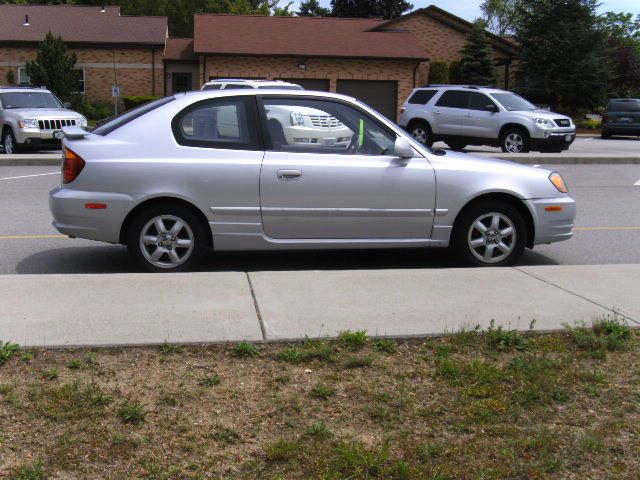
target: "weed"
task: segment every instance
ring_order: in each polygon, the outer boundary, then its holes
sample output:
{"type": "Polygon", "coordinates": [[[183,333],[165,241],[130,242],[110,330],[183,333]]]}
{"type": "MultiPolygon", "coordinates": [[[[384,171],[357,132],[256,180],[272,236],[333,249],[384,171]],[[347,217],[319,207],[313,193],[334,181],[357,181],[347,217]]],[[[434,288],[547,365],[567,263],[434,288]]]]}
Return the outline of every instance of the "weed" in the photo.
{"type": "Polygon", "coordinates": [[[35,357],[35,352],[31,351],[25,351],[21,356],[21,360],[26,363],[28,363],[32,361],[35,357]]]}
{"type": "Polygon", "coordinates": [[[178,401],[176,397],[172,395],[167,394],[160,397],[158,402],[163,405],[167,406],[174,407],[178,405],[178,401]]]}
{"type": "Polygon", "coordinates": [[[366,330],[356,331],[347,330],[342,332],[341,332],[338,338],[338,343],[344,348],[351,350],[356,350],[360,349],[366,345],[368,341],[368,339],[366,330]]]}
{"type": "Polygon", "coordinates": [[[368,450],[358,443],[352,442],[350,443],[343,443],[335,447],[335,468],[347,478],[385,478],[385,468],[390,456],[388,445],[384,445],[378,450],[368,450]]]}
{"type": "Polygon", "coordinates": [[[467,347],[471,346],[475,344],[481,329],[480,325],[476,324],[472,329],[467,325],[463,326],[449,338],[450,343],[455,346],[460,348],[467,347]]]}
{"type": "Polygon", "coordinates": [[[631,338],[632,334],[631,330],[627,324],[617,316],[606,316],[594,321],[590,328],[583,323],[579,323],[576,327],[565,326],[579,349],[589,352],[596,358],[605,359],[607,351],[622,350],[626,345],[627,341],[631,338]]]}
{"type": "Polygon", "coordinates": [[[82,361],[78,359],[71,359],[67,364],[67,368],[74,370],[79,369],[80,369],[82,365],[82,361]]]}
{"type": "Polygon", "coordinates": [[[374,355],[367,355],[363,356],[353,356],[348,358],[345,362],[345,368],[352,369],[369,367],[375,362],[376,358],[374,355]]]}
{"type": "Polygon", "coordinates": [[[582,436],[578,438],[578,445],[580,449],[586,452],[597,453],[602,453],[606,448],[603,436],[600,434],[592,432],[585,432],[582,436]]]}
{"type": "Polygon", "coordinates": [[[97,354],[94,352],[88,352],[86,356],[86,361],[87,365],[91,366],[95,366],[97,363],[97,354]]]}
{"type": "Polygon", "coordinates": [[[28,398],[32,403],[35,411],[48,418],[56,420],[62,419],[75,420],[93,417],[103,413],[103,407],[112,402],[112,397],[105,393],[97,384],[83,384],[77,381],[72,383],[68,383],[61,386],[42,384],[34,384],[29,387],[28,398]]]}
{"type": "Polygon", "coordinates": [[[398,347],[397,342],[391,339],[380,339],[375,341],[374,341],[373,345],[376,350],[382,353],[388,354],[392,354],[398,352],[398,347]]]}
{"type": "Polygon", "coordinates": [[[165,356],[177,354],[180,354],[184,352],[184,347],[180,345],[174,344],[169,343],[165,341],[162,345],[159,346],[159,350],[160,354],[165,356]]]}
{"type": "Polygon", "coordinates": [[[221,380],[218,374],[215,373],[210,375],[205,375],[200,378],[198,382],[198,385],[204,387],[210,387],[219,385],[221,382],[221,380]]]}
{"type": "Polygon", "coordinates": [[[282,462],[290,460],[297,456],[302,450],[302,444],[296,441],[290,441],[280,440],[268,446],[265,451],[267,459],[272,462],[282,462]]]}
{"type": "Polygon", "coordinates": [[[20,466],[13,469],[10,473],[8,479],[11,480],[46,480],[48,476],[42,465],[41,461],[37,461],[34,463],[20,466]]]}
{"type": "Polygon", "coordinates": [[[145,422],[146,412],[144,407],[139,401],[135,400],[135,401],[124,403],[119,410],[118,414],[123,423],[134,424],[139,424],[145,422]]]}
{"type": "Polygon", "coordinates": [[[327,427],[322,421],[317,421],[310,426],[306,431],[306,435],[311,436],[322,438],[328,438],[333,435],[327,427]]]}
{"type": "Polygon", "coordinates": [[[250,357],[254,357],[260,355],[256,347],[256,346],[246,341],[243,341],[236,344],[231,350],[231,355],[242,358],[250,357]]]}
{"type": "Polygon", "coordinates": [[[19,349],[19,345],[8,341],[4,343],[0,340],[0,367],[18,353],[19,349]]]}
{"type": "Polygon", "coordinates": [[[51,368],[47,369],[44,369],[40,372],[42,377],[47,380],[54,380],[58,378],[59,374],[59,370],[56,368],[51,368]]]}
{"type": "Polygon", "coordinates": [[[240,436],[235,430],[228,428],[217,427],[215,432],[209,434],[209,437],[219,442],[227,444],[232,444],[239,440],[240,436]]]}
{"type": "Polygon", "coordinates": [[[303,357],[302,353],[298,347],[294,346],[289,346],[284,349],[275,356],[277,360],[286,362],[291,363],[301,363],[303,357]]]}
{"type": "Polygon", "coordinates": [[[317,383],[312,389],[310,393],[312,397],[325,400],[334,395],[336,391],[336,389],[330,386],[323,383],[317,383]]]}
{"type": "Polygon", "coordinates": [[[501,326],[495,327],[495,321],[491,320],[489,329],[486,332],[486,339],[488,347],[494,350],[501,351],[507,351],[515,349],[520,351],[525,350],[530,347],[530,342],[528,338],[522,335],[515,330],[511,330],[505,329],[501,326]]]}
{"type": "Polygon", "coordinates": [[[425,462],[431,461],[434,458],[440,456],[442,451],[442,447],[438,445],[429,443],[425,443],[418,446],[417,453],[420,459],[425,462]]]}

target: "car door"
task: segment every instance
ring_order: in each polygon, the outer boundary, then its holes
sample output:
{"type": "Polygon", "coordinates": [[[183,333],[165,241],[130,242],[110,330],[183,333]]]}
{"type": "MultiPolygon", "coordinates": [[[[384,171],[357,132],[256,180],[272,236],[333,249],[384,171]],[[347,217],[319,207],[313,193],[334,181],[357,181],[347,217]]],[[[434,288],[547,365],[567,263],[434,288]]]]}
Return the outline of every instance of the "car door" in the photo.
{"type": "Polygon", "coordinates": [[[468,136],[479,138],[492,139],[497,139],[499,135],[500,125],[500,119],[499,110],[495,102],[486,95],[479,92],[469,92],[468,110],[463,113],[465,129],[468,136]]]}
{"type": "Polygon", "coordinates": [[[463,116],[467,108],[469,92],[461,90],[446,90],[436,101],[432,111],[433,115],[432,129],[435,134],[447,136],[465,136],[466,134],[463,123],[463,116]]]}
{"type": "Polygon", "coordinates": [[[415,158],[404,160],[394,156],[395,132],[358,107],[336,99],[293,96],[265,96],[262,100],[263,125],[268,137],[260,179],[260,197],[263,227],[266,235],[275,239],[428,239],[431,235],[435,203],[435,178],[433,169],[427,159],[416,154],[415,158]]]}

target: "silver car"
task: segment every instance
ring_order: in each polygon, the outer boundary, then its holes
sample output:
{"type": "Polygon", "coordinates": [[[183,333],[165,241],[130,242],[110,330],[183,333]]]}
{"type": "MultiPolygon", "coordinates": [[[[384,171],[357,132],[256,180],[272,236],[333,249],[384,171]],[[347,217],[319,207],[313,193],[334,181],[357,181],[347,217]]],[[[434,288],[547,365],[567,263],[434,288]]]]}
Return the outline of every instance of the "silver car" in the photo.
{"type": "Polygon", "coordinates": [[[125,245],[144,269],[151,271],[179,271],[194,268],[209,248],[216,251],[249,250],[453,247],[472,265],[500,266],[514,263],[526,247],[570,239],[576,208],[560,175],[547,170],[441,150],[433,151],[417,142],[389,120],[353,98],[324,92],[249,89],[195,92],[168,97],[132,110],[90,132],[77,127],[64,128],[62,185],[50,192],[50,207],[56,228],[65,235],[125,245]],[[343,123],[349,130],[350,139],[347,145],[319,143],[312,148],[290,143],[271,119],[280,106],[292,110],[312,108],[343,123]]]}

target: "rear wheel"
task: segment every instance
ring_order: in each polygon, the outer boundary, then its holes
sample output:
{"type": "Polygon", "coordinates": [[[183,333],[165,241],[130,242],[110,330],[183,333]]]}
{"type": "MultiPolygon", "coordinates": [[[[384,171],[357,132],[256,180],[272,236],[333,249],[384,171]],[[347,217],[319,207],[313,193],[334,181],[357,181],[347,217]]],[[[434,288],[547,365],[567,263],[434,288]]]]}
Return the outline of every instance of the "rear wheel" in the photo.
{"type": "Polygon", "coordinates": [[[611,133],[603,129],[601,132],[601,138],[603,139],[607,139],[611,138],[611,133]]]}
{"type": "Polygon", "coordinates": [[[466,144],[451,142],[447,142],[447,144],[451,150],[457,151],[461,151],[462,150],[467,146],[466,144]]]}
{"type": "Polygon", "coordinates": [[[501,138],[501,148],[504,153],[528,153],[530,150],[530,143],[528,134],[523,130],[519,128],[510,128],[504,132],[501,138]]]}
{"type": "Polygon", "coordinates": [[[506,203],[491,201],[473,206],[465,211],[456,223],[452,244],[457,252],[462,256],[466,263],[477,266],[505,266],[513,264],[522,255],[526,242],[526,226],[523,218],[516,208],[506,203]]]}
{"type": "Polygon", "coordinates": [[[134,218],[127,233],[127,245],[130,253],[143,268],[150,272],[172,272],[189,270],[198,265],[202,259],[206,248],[206,234],[202,222],[192,210],[180,205],[162,204],[153,206],[142,211],[134,218]]]}
{"type": "Polygon", "coordinates": [[[413,123],[409,129],[409,132],[414,139],[430,148],[433,144],[433,138],[430,126],[425,122],[417,122],[413,123]]]}

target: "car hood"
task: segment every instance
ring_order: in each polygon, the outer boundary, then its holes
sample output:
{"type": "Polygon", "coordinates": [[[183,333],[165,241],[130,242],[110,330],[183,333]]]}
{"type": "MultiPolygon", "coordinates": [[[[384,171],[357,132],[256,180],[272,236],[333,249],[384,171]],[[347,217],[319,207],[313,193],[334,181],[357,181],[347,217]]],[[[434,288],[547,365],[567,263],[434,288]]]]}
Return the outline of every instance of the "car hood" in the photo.
{"type": "Polygon", "coordinates": [[[568,116],[561,114],[544,110],[534,110],[528,112],[531,117],[542,118],[550,120],[559,119],[571,119],[568,116]]]}
{"type": "Polygon", "coordinates": [[[43,119],[54,117],[66,117],[77,118],[81,117],[81,114],[71,110],[63,108],[16,108],[14,109],[7,109],[6,112],[10,112],[23,117],[43,119]]]}
{"type": "Polygon", "coordinates": [[[515,175],[548,177],[553,171],[542,168],[535,167],[497,158],[487,157],[461,152],[447,151],[446,155],[435,157],[447,162],[455,162],[455,165],[461,169],[478,170],[503,174],[511,174],[515,175]]]}

